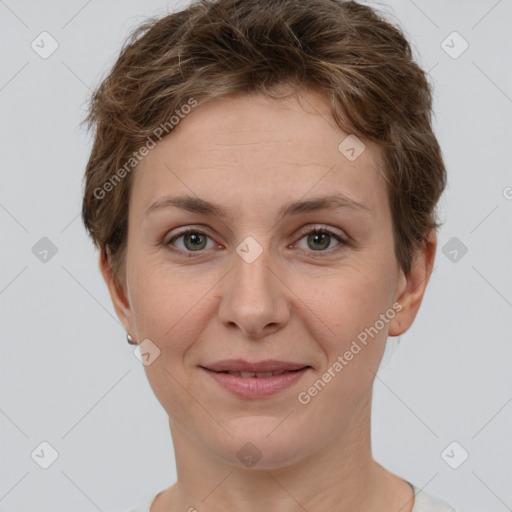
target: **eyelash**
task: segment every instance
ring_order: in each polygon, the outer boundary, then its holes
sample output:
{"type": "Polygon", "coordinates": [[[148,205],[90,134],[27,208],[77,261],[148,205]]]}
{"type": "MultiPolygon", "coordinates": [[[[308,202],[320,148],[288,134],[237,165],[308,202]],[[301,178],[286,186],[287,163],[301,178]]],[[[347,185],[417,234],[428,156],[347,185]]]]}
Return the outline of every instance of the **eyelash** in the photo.
{"type": "MultiPolygon", "coordinates": [[[[326,234],[336,239],[339,243],[339,245],[331,249],[316,251],[307,251],[313,253],[313,257],[323,257],[322,255],[314,253],[328,253],[329,255],[344,248],[344,246],[349,245],[349,242],[343,238],[336,232],[323,226],[315,226],[307,231],[301,232],[299,240],[308,235],[321,234],[326,234]]],[[[195,252],[199,253],[204,252],[204,250],[192,251],[185,251],[172,247],[172,245],[177,239],[190,234],[199,234],[210,238],[207,233],[195,228],[186,228],[172,237],[169,241],[164,244],[169,247],[169,249],[175,252],[188,254],[192,256],[195,252]]]]}

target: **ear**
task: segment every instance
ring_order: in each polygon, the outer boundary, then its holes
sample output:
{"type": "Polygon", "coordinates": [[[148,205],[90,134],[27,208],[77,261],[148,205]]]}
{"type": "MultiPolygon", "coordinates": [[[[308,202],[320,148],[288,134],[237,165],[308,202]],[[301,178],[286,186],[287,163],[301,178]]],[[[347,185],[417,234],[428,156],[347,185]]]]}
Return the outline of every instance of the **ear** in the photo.
{"type": "Polygon", "coordinates": [[[403,307],[397,313],[390,323],[388,335],[393,336],[399,336],[408,330],[412,324],[416,316],[422,302],[426,288],[430,278],[435,258],[437,243],[437,236],[435,231],[431,230],[426,239],[414,255],[409,275],[405,276],[404,272],[400,268],[400,276],[398,280],[395,298],[395,302],[399,303],[403,307]]]}
{"type": "Polygon", "coordinates": [[[100,250],[99,267],[107,285],[116,314],[126,329],[127,333],[133,333],[134,331],[133,319],[130,305],[124,290],[120,286],[116,284],[112,270],[110,259],[105,257],[100,250]]]}

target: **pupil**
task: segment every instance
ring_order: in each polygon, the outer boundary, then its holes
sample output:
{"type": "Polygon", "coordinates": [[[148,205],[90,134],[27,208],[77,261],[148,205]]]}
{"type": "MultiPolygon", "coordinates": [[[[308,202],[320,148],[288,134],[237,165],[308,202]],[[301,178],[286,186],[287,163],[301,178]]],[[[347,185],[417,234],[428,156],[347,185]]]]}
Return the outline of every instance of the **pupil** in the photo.
{"type": "MultiPolygon", "coordinates": [[[[317,233],[312,235],[311,235],[315,240],[319,237],[320,237],[324,238],[324,242],[326,238],[331,236],[325,233],[317,233]]],[[[322,248],[324,248],[328,246],[329,245],[328,241],[327,244],[322,244],[322,248]]]]}
{"type": "Polygon", "coordinates": [[[189,240],[193,240],[192,243],[192,247],[188,247],[188,248],[192,248],[193,250],[198,248],[197,242],[199,241],[202,236],[196,233],[192,234],[190,234],[185,238],[189,240]]]}

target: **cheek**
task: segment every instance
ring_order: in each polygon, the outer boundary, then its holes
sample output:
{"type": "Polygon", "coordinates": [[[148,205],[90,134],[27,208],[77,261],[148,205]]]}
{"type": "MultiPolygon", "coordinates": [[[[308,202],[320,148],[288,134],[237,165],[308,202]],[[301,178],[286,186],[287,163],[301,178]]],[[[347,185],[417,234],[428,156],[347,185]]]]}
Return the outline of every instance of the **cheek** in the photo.
{"type": "Polygon", "coordinates": [[[309,323],[308,328],[324,353],[325,358],[323,372],[330,372],[325,377],[329,390],[325,396],[332,394],[331,398],[346,405],[356,401],[371,385],[383,355],[390,321],[394,315],[394,311],[389,311],[392,305],[389,301],[390,294],[386,280],[371,272],[356,272],[353,268],[352,271],[326,279],[323,287],[314,286],[315,292],[308,291],[307,282],[302,282],[302,288],[296,291],[302,297],[309,297],[308,306],[302,313],[309,323]]]}
{"type": "Polygon", "coordinates": [[[189,381],[183,361],[199,336],[204,318],[204,302],[200,300],[206,291],[203,286],[182,278],[160,266],[141,265],[136,268],[134,264],[132,274],[131,301],[137,333],[140,340],[149,339],[159,348],[158,356],[148,365],[144,367],[148,381],[156,397],[166,411],[172,411],[172,416],[187,424],[193,421],[193,412],[196,406],[191,396],[196,396],[196,393],[185,393],[182,388],[189,381]]]}
{"type": "Polygon", "coordinates": [[[179,282],[168,273],[164,273],[161,265],[152,264],[151,259],[137,253],[127,262],[127,273],[129,282],[130,300],[134,321],[139,339],[150,339],[161,349],[165,333],[170,330],[177,321],[184,306],[180,298],[180,291],[179,282]]]}
{"type": "MultiPolygon", "coordinates": [[[[304,383],[301,390],[300,404],[300,411],[312,417],[333,417],[332,428],[339,428],[350,420],[352,413],[364,400],[370,392],[384,351],[387,335],[388,324],[379,319],[391,308],[385,287],[377,287],[375,279],[364,278],[353,279],[345,278],[331,279],[328,291],[322,294],[308,292],[310,300],[308,307],[309,329],[325,355],[323,366],[315,377],[304,383]]],[[[303,283],[303,297],[307,297],[307,283],[303,283]]],[[[303,312],[306,318],[306,307],[303,312]]]]}
{"type": "Polygon", "coordinates": [[[207,313],[205,309],[209,303],[208,291],[212,289],[216,280],[205,275],[200,279],[196,276],[186,275],[182,272],[175,271],[171,272],[168,266],[149,262],[144,263],[141,261],[137,266],[134,261],[131,275],[132,281],[130,299],[137,332],[140,339],[150,339],[158,346],[164,359],[173,357],[175,364],[177,355],[184,353],[199,335],[207,319],[207,313]]]}
{"type": "Polygon", "coordinates": [[[335,346],[354,338],[362,331],[375,323],[381,313],[385,312],[390,306],[389,302],[390,292],[389,287],[386,282],[375,273],[351,270],[337,275],[332,275],[325,278],[321,285],[302,279],[300,286],[295,289],[297,295],[309,306],[311,320],[324,327],[323,331],[327,333],[335,346]]]}

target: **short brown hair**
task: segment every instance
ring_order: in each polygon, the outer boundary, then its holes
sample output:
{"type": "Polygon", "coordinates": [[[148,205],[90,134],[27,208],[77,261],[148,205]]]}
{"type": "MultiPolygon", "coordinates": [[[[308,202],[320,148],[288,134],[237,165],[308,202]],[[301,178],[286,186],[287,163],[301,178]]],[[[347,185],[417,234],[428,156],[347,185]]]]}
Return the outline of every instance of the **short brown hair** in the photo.
{"type": "Polygon", "coordinates": [[[120,274],[125,259],[129,196],[133,173],[126,169],[126,163],[149,138],[192,98],[199,103],[228,94],[260,92],[273,99],[277,89],[316,89],[329,100],[334,120],[343,131],[376,142],[382,151],[383,170],[392,213],[395,254],[400,266],[408,275],[414,253],[430,230],[440,228],[435,209],[446,183],[446,172],[440,148],[431,125],[432,103],[431,87],[425,73],[414,61],[410,46],[400,28],[373,9],[353,1],[330,0],[197,0],[184,10],[146,21],[131,33],[110,73],[93,93],[86,121],[90,129],[95,126],[95,139],[85,174],[82,219],[95,244],[110,261],[117,285],[124,281],[120,274]]]}

